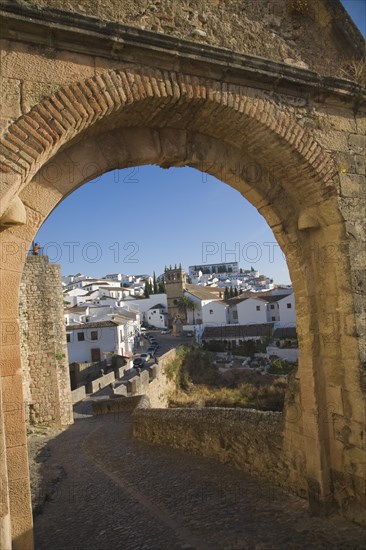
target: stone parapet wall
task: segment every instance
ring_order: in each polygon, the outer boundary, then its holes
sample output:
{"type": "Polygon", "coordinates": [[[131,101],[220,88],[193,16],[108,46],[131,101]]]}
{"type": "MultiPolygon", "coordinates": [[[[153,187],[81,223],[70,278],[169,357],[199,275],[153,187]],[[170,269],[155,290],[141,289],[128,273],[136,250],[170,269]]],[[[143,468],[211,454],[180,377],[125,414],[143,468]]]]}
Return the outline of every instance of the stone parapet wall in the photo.
{"type": "Polygon", "coordinates": [[[166,375],[165,367],[175,358],[177,349],[173,348],[159,358],[157,363],[149,367],[149,370],[144,370],[124,383],[127,390],[127,395],[133,396],[138,395],[146,395],[151,403],[151,407],[162,408],[166,408],[168,404],[169,395],[176,389],[175,382],[169,379],[166,375]]]}
{"type": "Polygon", "coordinates": [[[87,393],[91,393],[92,394],[104,388],[115,381],[115,372],[111,372],[98,378],[94,380],[88,384],[86,389],[87,393]]]}
{"type": "Polygon", "coordinates": [[[76,389],[71,392],[72,400],[72,404],[75,404],[83,400],[86,396],[85,386],[82,386],[76,389]]]}
{"type": "Polygon", "coordinates": [[[218,408],[202,409],[186,409],[136,409],[133,415],[133,434],[136,438],[156,444],[167,445],[218,460],[242,470],[262,479],[278,485],[287,489],[296,490],[289,482],[289,471],[291,467],[283,450],[283,413],[267,412],[243,409],[222,409],[218,408]]]}
{"type": "Polygon", "coordinates": [[[102,361],[95,363],[81,363],[75,362],[70,365],[70,372],[71,380],[73,380],[77,387],[86,384],[90,382],[94,379],[99,378],[101,374],[101,368],[105,371],[107,370],[106,361],[102,361]]]}
{"type": "Polygon", "coordinates": [[[149,408],[150,404],[148,399],[146,396],[142,396],[137,396],[126,397],[118,396],[121,398],[111,399],[105,399],[94,401],[92,406],[93,410],[93,415],[114,414],[125,412],[131,412],[137,409],[142,408],[149,408]]]}

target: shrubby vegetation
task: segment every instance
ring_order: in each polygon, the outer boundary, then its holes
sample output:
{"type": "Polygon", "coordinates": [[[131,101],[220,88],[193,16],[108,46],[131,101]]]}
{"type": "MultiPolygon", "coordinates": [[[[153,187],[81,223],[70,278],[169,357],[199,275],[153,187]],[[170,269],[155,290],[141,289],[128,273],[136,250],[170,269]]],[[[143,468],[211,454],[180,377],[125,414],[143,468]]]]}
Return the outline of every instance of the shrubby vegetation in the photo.
{"type": "Polygon", "coordinates": [[[294,366],[286,361],[278,358],[271,360],[270,367],[267,373],[273,374],[277,374],[286,375],[290,373],[293,370],[294,366]]]}
{"type": "Polygon", "coordinates": [[[279,411],[283,409],[284,399],[287,380],[283,377],[275,377],[269,374],[262,374],[248,370],[231,368],[222,373],[218,366],[214,364],[215,354],[199,347],[191,348],[187,346],[183,346],[177,350],[177,357],[165,368],[169,378],[176,381],[177,389],[170,399],[170,407],[240,407],[279,411]]]}

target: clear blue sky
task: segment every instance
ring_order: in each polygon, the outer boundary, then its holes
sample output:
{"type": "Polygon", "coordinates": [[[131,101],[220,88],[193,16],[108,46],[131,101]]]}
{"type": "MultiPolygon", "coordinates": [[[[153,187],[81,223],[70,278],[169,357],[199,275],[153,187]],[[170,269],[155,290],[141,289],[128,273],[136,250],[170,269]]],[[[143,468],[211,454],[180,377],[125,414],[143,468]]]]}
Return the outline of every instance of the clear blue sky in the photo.
{"type": "MultiPolygon", "coordinates": [[[[51,260],[62,265],[63,274],[82,272],[94,276],[101,276],[107,273],[162,273],[164,266],[181,262],[184,268],[197,263],[214,263],[224,261],[239,261],[241,267],[246,268],[252,266],[271,277],[278,283],[290,284],[290,280],[285,260],[268,225],[256,209],[235,190],[212,177],[189,168],[163,170],[154,166],[148,166],[108,173],[77,190],[60,204],[42,226],[35,240],[44,246],[51,260]]],[[[343,4],[364,35],[366,34],[366,0],[341,0],[343,4]]]]}

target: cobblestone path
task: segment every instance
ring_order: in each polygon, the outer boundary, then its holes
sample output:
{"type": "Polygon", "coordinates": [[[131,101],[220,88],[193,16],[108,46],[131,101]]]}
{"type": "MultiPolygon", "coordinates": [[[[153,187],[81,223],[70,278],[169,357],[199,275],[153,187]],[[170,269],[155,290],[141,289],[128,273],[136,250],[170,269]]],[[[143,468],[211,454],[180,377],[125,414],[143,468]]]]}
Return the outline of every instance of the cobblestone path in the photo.
{"type": "Polygon", "coordinates": [[[77,419],[74,425],[49,442],[42,466],[43,487],[42,496],[47,491],[49,501],[44,506],[42,512],[35,517],[36,550],[216,550],[337,549],[348,550],[366,549],[366,530],[337,517],[322,519],[309,517],[306,502],[255,480],[242,473],[208,459],[193,456],[164,447],[157,447],[131,439],[131,416],[127,413],[93,418],[87,417],[77,419]]]}

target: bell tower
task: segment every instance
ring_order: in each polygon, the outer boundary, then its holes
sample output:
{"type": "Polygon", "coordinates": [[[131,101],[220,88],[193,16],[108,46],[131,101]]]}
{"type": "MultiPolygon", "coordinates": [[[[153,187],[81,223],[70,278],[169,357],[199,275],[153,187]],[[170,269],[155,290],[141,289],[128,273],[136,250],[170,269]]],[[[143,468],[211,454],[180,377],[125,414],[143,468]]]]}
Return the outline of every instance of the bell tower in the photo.
{"type": "Polygon", "coordinates": [[[179,301],[183,296],[183,292],[186,287],[186,274],[180,263],[178,268],[176,264],[174,268],[173,267],[165,268],[164,275],[167,296],[168,312],[168,323],[171,328],[174,318],[179,317],[184,323],[186,320],[186,314],[179,306],[179,301]]]}

